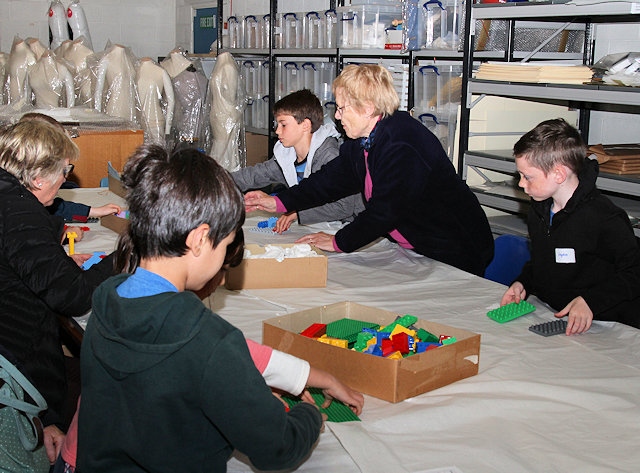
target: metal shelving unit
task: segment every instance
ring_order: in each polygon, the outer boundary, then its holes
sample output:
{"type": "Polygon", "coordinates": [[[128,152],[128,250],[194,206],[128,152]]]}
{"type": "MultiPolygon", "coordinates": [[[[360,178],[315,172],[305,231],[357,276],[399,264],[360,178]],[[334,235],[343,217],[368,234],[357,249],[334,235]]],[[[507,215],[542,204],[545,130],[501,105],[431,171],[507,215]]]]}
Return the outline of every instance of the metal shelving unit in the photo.
{"type": "MultiPolygon", "coordinates": [[[[277,63],[280,58],[286,58],[292,60],[296,58],[325,58],[329,61],[336,61],[336,74],[339,74],[344,65],[349,62],[358,62],[358,58],[367,63],[373,59],[398,61],[408,66],[408,92],[407,109],[411,110],[413,106],[414,92],[414,80],[413,67],[415,62],[421,59],[449,59],[462,61],[462,52],[453,50],[423,50],[404,52],[372,48],[368,49],[330,48],[311,49],[287,48],[274,48],[275,41],[273,24],[272,22],[270,34],[271,39],[269,48],[237,48],[219,47],[218,53],[229,52],[240,58],[254,58],[258,57],[270,61],[269,74],[269,116],[271,116],[274,100],[276,96],[275,85],[277,63]]],[[[219,22],[219,39],[218,44],[222,45],[222,33],[226,16],[223,10],[223,0],[218,0],[219,22]]],[[[249,131],[270,136],[269,153],[270,155],[276,138],[272,130],[251,128],[249,131]]],[[[269,14],[272,19],[277,17],[278,9],[278,1],[271,1],[269,14]]],[[[328,8],[333,9],[344,4],[344,0],[328,0],[328,8]]]]}
{"type": "MultiPolygon", "coordinates": [[[[485,178],[485,184],[473,189],[483,205],[514,214],[523,214],[527,211],[529,198],[517,188],[517,183],[512,179],[514,189],[506,190],[510,185],[509,180],[497,183],[486,177],[484,170],[515,176],[516,168],[510,150],[469,150],[469,121],[474,101],[473,96],[500,96],[556,104],[564,104],[581,109],[579,126],[584,138],[588,142],[588,122],[590,109],[606,104],[627,113],[640,113],[640,89],[607,85],[577,85],[529,83],[474,80],[472,67],[475,53],[473,49],[474,35],[473,25],[476,20],[494,19],[507,20],[563,21],[585,24],[584,64],[593,64],[593,43],[590,36],[591,25],[595,23],[640,22],[640,3],[630,2],[607,2],[597,3],[575,0],[575,4],[548,2],[518,2],[495,5],[489,4],[467,5],[467,28],[471,33],[466,39],[464,57],[463,101],[458,161],[462,177],[466,179],[468,171],[472,170],[485,178]]],[[[640,198],[640,178],[601,173],[596,184],[600,189],[614,194],[618,204],[626,208],[625,203],[628,198],[629,208],[638,208],[637,202],[640,198]]],[[[506,55],[504,60],[518,60],[512,55],[506,55]]]]}

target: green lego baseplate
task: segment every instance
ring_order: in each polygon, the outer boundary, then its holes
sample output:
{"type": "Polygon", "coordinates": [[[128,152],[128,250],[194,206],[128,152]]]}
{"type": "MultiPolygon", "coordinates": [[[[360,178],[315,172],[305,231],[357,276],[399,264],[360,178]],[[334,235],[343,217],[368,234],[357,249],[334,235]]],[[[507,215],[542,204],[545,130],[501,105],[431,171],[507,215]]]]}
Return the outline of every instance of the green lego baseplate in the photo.
{"type": "Polygon", "coordinates": [[[514,302],[489,311],[487,314],[488,317],[499,323],[504,323],[532,312],[536,309],[534,305],[525,300],[521,300],[518,304],[514,302]]]}
{"type": "MultiPolygon", "coordinates": [[[[339,401],[334,399],[328,408],[322,408],[321,406],[325,399],[321,389],[317,388],[309,388],[308,390],[313,398],[321,413],[327,414],[327,421],[339,423],[339,422],[360,421],[359,417],[346,405],[339,401]]],[[[292,407],[302,401],[298,398],[295,398],[285,394],[282,398],[291,407],[292,407]]]]}
{"type": "Polygon", "coordinates": [[[358,334],[365,328],[377,329],[379,325],[374,323],[352,319],[344,318],[328,323],[326,327],[326,336],[346,340],[347,340],[350,345],[356,342],[358,334]]]}

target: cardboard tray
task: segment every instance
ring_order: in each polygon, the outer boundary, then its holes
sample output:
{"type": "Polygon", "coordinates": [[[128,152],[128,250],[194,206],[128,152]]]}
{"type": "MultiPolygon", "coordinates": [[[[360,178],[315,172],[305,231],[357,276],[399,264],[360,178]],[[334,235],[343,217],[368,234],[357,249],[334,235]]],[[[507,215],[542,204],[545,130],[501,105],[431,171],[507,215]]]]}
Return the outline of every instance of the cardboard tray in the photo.
{"type": "MultiPolygon", "coordinates": [[[[280,262],[273,259],[244,259],[238,267],[230,268],[226,276],[225,288],[233,290],[245,289],[316,287],[325,287],[327,279],[327,256],[320,250],[314,247],[314,251],[321,256],[301,258],[287,258],[280,262]]],[[[260,254],[265,252],[264,247],[256,244],[247,244],[246,248],[253,254],[260,254]]],[[[295,246],[292,244],[273,245],[285,248],[295,246]]]]}
{"type": "MultiPolygon", "coordinates": [[[[126,230],[128,226],[128,220],[114,215],[108,215],[100,218],[101,225],[112,230],[119,234],[126,230]]],[[[126,190],[120,180],[110,174],[108,175],[109,190],[115,194],[123,198],[126,198],[126,190]]]]}
{"type": "Polygon", "coordinates": [[[461,379],[476,375],[479,368],[480,334],[420,319],[415,325],[437,335],[446,334],[457,338],[455,343],[406,358],[396,360],[383,358],[318,342],[298,334],[314,322],[327,323],[344,318],[349,318],[386,325],[394,321],[399,314],[350,302],[341,302],[270,319],[263,321],[263,344],[306,360],[313,366],[329,372],[354,389],[369,395],[394,403],[444,386],[461,379]]]}

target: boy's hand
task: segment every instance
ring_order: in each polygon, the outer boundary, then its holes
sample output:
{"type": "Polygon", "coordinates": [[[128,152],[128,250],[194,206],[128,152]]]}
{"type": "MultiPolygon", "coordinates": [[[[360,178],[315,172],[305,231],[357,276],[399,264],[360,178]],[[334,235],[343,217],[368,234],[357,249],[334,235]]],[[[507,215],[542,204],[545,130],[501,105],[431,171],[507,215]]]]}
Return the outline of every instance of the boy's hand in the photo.
{"type": "Polygon", "coordinates": [[[526,298],[526,291],[524,288],[523,284],[518,281],[516,281],[508,288],[501,299],[500,306],[503,306],[510,303],[518,303],[526,298]]]}
{"type": "Polygon", "coordinates": [[[274,228],[275,232],[280,234],[288,230],[293,222],[297,220],[297,212],[291,212],[293,213],[283,215],[279,217],[274,228]]]}
{"type": "Polygon", "coordinates": [[[91,207],[89,213],[88,217],[97,218],[105,216],[119,213],[122,211],[121,207],[115,204],[110,203],[100,207],[91,207]]]}
{"type": "Polygon", "coordinates": [[[252,212],[258,210],[263,210],[269,212],[276,212],[276,203],[275,198],[261,191],[251,191],[246,193],[244,197],[245,207],[245,212],[252,212]]]}
{"type": "Polygon", "coordinates": [[[593,318],[593,313],[584,299],[580,295],[574,299],[563,309],[554,315],[559,318],[569,315],[568,316],[566,335],[577,334],[585,332],[590,328],[593,318]]]}
{"type": "Polygon", "coordinates": [[[328,408],[333,400],[334,398],[339,400],[346,404],[356,415],[360,415],[364,404],[364,396],[360,393],[350,388],[336,379],[335,385],[327,388],[323,389],[325,400],[321,406],[323,408],[328,408]]]}
{"type": "Polygon", "coordinates": [[[74,255],[69,255],[69,257],[73,259],[76,264],[80,267],[89,259],[94,255],[90,254],[79,254],[75,253],[74,255]]]}

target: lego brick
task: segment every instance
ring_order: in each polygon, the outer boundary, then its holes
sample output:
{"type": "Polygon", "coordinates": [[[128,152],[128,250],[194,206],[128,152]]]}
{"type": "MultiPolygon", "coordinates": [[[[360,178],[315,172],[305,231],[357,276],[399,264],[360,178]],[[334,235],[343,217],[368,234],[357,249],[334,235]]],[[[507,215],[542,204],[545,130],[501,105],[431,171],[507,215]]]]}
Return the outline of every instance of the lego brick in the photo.
{"type": "Polygon", "coordinates": [[[533,332],[546,337],[549,336],[566,333],[567,323],[566,319],[558,319],[530,326],[529,330],[533,332]]]}
{"type": "Polygon", "coordinates": [[[331,337],[347,340],[350,343],[354,343],[357,339],[358,334],[361,332],[363,328],[376,329],[379,327],[377,324],[368,322],[344,318],[327,324],[326,331],[327,335],[331,337]]]}
{"type": "Polygon", "coordinates": [[[519,303],[511,303],[490,311],[487,314],[488,317],[499,323],[504,323],[519,317],[535,311],[535,306],[527,301],[522,299],[519,303]]]}
{"type": "MultiPolygon", "coordinates": [[[[323,408],[321,407],[324,400],[324,396],[321,389],[315,388],[310,388],[309,392],[317,405],[321,413],[327,414],[327,421],[332,422],[339,422],[360,421],[359,417],[346,405],[343,403],[334,399],[328,408],[323,408]]],[[[300,399],[292,397],[289,395],[285,395],[281,398],[286,401],[290,408],[301,402],[300,399]]]]}

